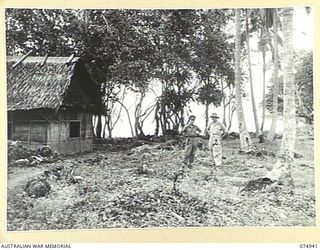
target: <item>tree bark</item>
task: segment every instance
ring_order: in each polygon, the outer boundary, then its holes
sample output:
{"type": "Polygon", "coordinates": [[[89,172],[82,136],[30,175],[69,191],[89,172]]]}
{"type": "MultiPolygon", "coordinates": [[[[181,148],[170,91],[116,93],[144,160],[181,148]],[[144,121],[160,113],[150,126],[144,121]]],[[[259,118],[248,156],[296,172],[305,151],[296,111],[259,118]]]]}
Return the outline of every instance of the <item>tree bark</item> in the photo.
{"type": "Polygon", "coordinates": [[[265,50],[262,51],[263,65],[263,92],[262,109],[262,118],[261,127],[261,131],[263,134],[265,119],[265,113],[266,105],[265,100],[266,92],[265,94],[266,82],[266,61],[265,56],[266,58],[266,54],[265,50]]]}
{"type": "Polygon", "coordinates": [[[249,74],[250,85],[251,99],[253,112],[254,118],[255,127],[256,133],[255,137],[258,138],[260,134],[259,128],[259,124],[258,119],[256,106],[255,99],[253,84],[252,73],[251,60],[250,51],[249,32],[248,14],[246,9],[246,35],[247,53],[248,58],[249,74]]]}
{"type": "Polygon", "coordinates": [[[97,119],[96,132],[96,136],[97,138],[101,138],[102,126],[101,115],[97,115],[97,119]]]}
{"type": "Polygon", "coordinates": [[[208,126],[209,114],[209,105],[206,101],[205,108],[205,128],[209,127],[208,126]]]}
{"type": "Polygon", "coordinates": [[[145,136],[143,131],[141,119],[142,109],[142,103],[145,96],[145,92],[146,91],[142,90],[140,92],[140,97],[139,102],[136,107],[135,112],[135,133],[137,137],[141,136],[145,136]]]}
{"type": "Polygon", "coordinates": [[[274,87],[273,90],[273,102],[272,121],[271,126],[267,139],[272,142],[275,138],[275,134],[277,125],[278,103],[279,83],[278,77],[279,65],[278,44],[277,31],[278,29],[277,12],[278,11],[274,10],[273,17],[273,22],[274,32],[273,36],[274,46],[274,53],[273,82],[274,87]]]}
{"type": "Polygon", "coordinates": [[[292,34],[293,27],[292,26],[292,18],[293,8],[287,8],[283,10],[283,25],[284,47],[284,58],[283,62],[284,80],[284,131],[280,153],[280,155],[272,171],[269,172],[267,176],[269,179],[277,181],[284,182],[292,180],[291,175],[291,168],[294,158],[294,154],[296,131],[296,119],[295,90],[295,86],[293,70],[293,57],[292,34]]]}
{"type": "Polygon", "coordinates": [[[157,136],[159,135],[160,121],[161,118],[159,118],[159,112],[161,103],[160,105],[159,100],[157,100],[155,112],[155,116],[154,116],[156,125],[154,135],[157,136]]]}
{"type": "Polygon", "coordinates": [[[241,37],[240,15],[240,10],[236,8],[235,12],[236,18],[236,34],[235,39],[236,37],[235,48],[235,77],[236,99],[236,107],[238,119],[239,128],[240,140],[240,150],[246,152],[250,151],[252,148],[252,142],[249,134],[247,130],[244,118],[243,107],[242,108],[241,86],[240,78],[241,72],[240,59],[241,53],[240,43],[241,37]]]}
{"type": "MultiPolygon", "coordinates": [[[[222,121],[225,127],[227,127],[226,120],[226,96],[224,92],[224,91],[223,92],[222,102],[223,108],[223,121],[222,121]]],[[[221,85],[222,91],[223,89],[224,90],[223,82],[221,79],[221,85]]]]}

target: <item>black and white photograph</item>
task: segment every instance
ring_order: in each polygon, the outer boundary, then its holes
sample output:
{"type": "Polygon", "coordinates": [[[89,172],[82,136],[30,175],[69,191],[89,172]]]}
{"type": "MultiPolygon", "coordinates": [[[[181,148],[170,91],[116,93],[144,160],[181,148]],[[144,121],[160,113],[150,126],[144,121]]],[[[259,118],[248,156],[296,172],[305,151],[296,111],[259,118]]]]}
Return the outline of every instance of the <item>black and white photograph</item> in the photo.
{"type": "Polygon", "coordinates": [[[5,42],[7,106],[6,232],[23,232],[67,230],[80,230],[253,227],[316,227],[316,194],[315,190],[313,73],[314,9],[310,6],[266,8],[159,9],[127,8],[122,9],[56,8],[5,8],[5,42]]]}

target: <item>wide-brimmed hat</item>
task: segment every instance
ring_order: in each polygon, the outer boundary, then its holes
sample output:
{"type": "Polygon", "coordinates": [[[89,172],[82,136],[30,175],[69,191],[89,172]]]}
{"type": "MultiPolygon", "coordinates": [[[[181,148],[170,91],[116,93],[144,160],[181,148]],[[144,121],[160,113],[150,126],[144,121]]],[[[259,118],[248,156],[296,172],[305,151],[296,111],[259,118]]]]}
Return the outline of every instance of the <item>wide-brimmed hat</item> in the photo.
{"type": "Polygon", "coordinates": [[[195,119],[197,117],[194,115],[190,115],[189,117],[189,121],[191,119],[195,119]]]}
{"type": "Polygon", "coordinates": [[[214,118],[218,118],[220,117],[216,114],[218,113],[213,113],[209,116],[214,118]]]}

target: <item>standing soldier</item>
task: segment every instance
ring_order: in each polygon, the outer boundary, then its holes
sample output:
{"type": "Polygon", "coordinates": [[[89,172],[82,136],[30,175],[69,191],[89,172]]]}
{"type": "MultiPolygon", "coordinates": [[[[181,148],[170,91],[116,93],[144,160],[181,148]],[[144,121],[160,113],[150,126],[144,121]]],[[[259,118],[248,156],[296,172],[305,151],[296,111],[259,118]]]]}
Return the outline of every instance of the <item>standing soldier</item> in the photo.
{"type": "Polygon", "coordinates": [[[209,142],[209,147],[210,153],[216,167],[217,167],[221,166],[222,160],[222,149],[221,142],[223,133],[227,131],[225,127],[222,123],[218,121],[219,116],[215,113],[213,113],[210,117],[212,118],[212,122],[209,123],[207,130],[209,134],[210,137],[209,142]]]}
{"type": "Polygon", "coordinates": [[[198,126],[194,125],[195,118],[197,118],[193,115],[190,115],[188,122],[188,124],[182,129],[181,134],[182,134],[186,137],[186,141],[185,152],[183,163],[189,167],[189,168],[193,167],[190,165],[193,163],[198,142],[197,138],[201,132],[201,131],[198,126]]]}

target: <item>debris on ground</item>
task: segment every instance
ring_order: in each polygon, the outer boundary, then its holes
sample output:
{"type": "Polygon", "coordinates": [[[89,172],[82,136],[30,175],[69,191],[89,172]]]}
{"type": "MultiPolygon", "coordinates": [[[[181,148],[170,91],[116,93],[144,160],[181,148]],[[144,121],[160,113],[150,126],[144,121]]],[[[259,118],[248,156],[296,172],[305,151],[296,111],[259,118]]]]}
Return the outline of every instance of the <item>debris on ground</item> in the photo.
{"type": "MultiPolygon", "coordinates": [[[[227,139],[222,140],[222,166],[215,167],[208,151],[198,149],[192,168],[183,167],[184,148],[173,138],[169,143],[159,139],[144,141],[133,139],[117,139],[100,141],[94,151],[70,156],[60,156],[57,161],[45,162],[26,168],[13,166],[8,173],[7,227],[8,231],[31,230],[132,228],[239,226],[315,226],[316,222],[313,141],[299,136],[295,152],[303,155],[303,158],[296,158],[297,164],[292,169],[292,176],[295,182],[295,191],[293,195],[282,186],[263,178],[274,165],[277,160],[275,156],[279,151],[281,141],[277,140],[273,143],[257,144],[257,148],[262,153],[263,157],[247,154],[239,154],[239,140],[227,139]],[[37,179],[45,180],[50,186],[51,191],[36,199],[31,197],[25,190],[27,182],[37,179]]],[[[26,155],[21,159],[29,159],[30,155],[26,155]]],[[[45,189],[46,184],[37,184],[45,189]]],[[[35,195],[46,193],[41,191],[35,195]]]]}
{"type": "Polygon", "coordinates": [[[275,182],[270,179],[265,177],[263,178],[259,178],[255,180],[250,180],[247,184],[241,191],[242,192],[258,191],[265,188],[270,185],[274,183],[275,182]]]}
{"type": "Polygon", "coordinates": [[[8,141],[8,166],[13,167],[28,167],[37,165],[41,163],[48,163],[53,162],[58,159],[58,155],[57,153],[52,151],[52,150],[49,146],[45,145],[35,150],[30,150],[21,144],[21,142],[17,141],[8,141]]]}
{"type": "Polygon", "coordinates": [[[25,190],[29,196],[33,198],[37,198],[42,197],[48,195],[51,189],[50,185],[49,184],[46,180],[42,179],[37,179],[29,181],[28,181],[26,185],[25,190]]]}

